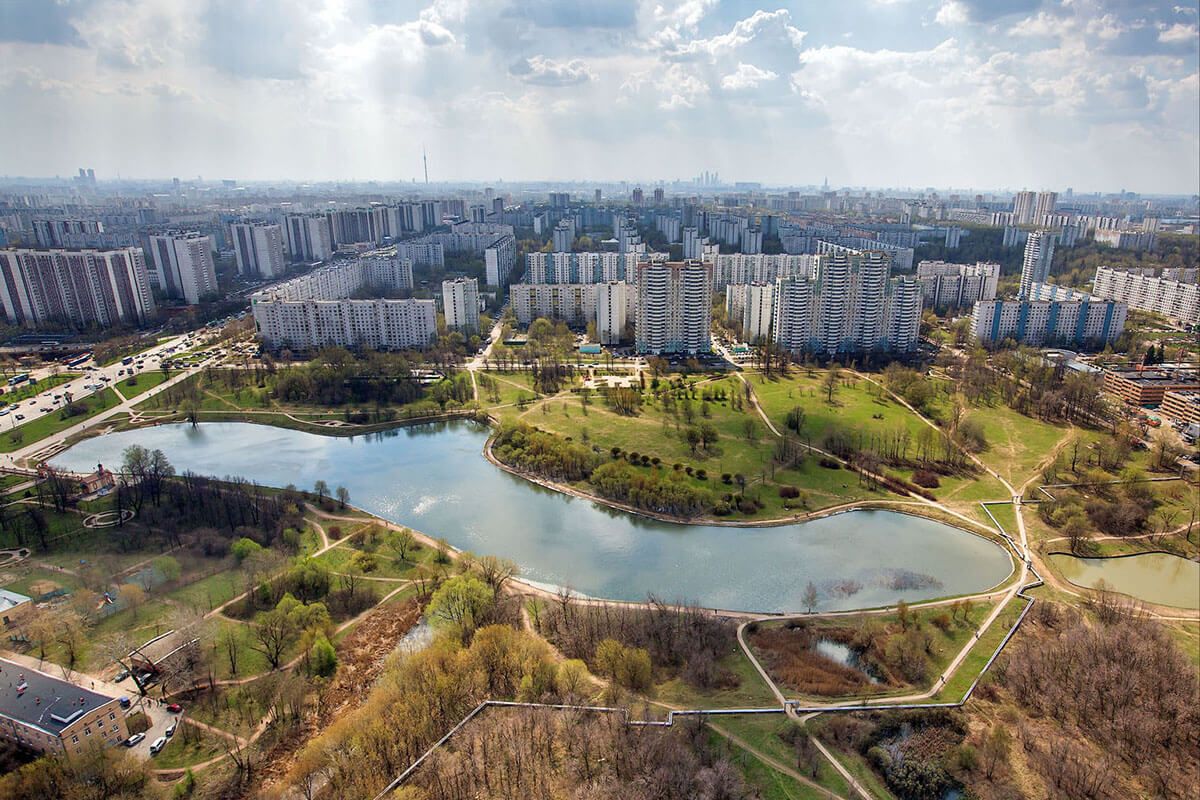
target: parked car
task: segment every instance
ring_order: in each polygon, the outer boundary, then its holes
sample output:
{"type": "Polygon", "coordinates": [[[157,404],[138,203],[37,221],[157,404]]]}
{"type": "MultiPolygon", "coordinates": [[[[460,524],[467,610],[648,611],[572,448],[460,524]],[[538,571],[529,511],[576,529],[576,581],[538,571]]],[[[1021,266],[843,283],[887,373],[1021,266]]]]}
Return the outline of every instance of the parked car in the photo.
{"type": "Polygon", "coordinates": [[[127,669],[121,669],[114,677],[114,682],[121,682],[128,678],[130,673],[127,669]]]}
{"type": "Polygon", "coordinates": [[[145,739],[145,733],[136,733],[123,742],[126,747],[133,747],[145,739]]]}
{"type": "Polygon", "coordinates": [[[180,704],[176,703],[172,703],[167,706],[167,710],[172,713],[178,713],[182,712],[183,708],[180,704]]]}
{"type": "Polygon", "coordinates": [[[155,755],[161,751],[167,742],[167,737],[161,736],[150,745],[149,751],[152,756],[155,755]]]}
{"type": "Polygon", "coordinates": [[[25,419],[24,415],[20,414],[16,414],[16,419],[19,420],[23,420],[25,419]]]}
{"type": "Polygon", "coordinates": [[[122,709],[126,709],[130,708],[131,704],[131,700],[128,696],[124,696],[119,699],[119,703],[122,709]]]}
{"type": "Polygon", "coordinates": [[[178,725],[179,721],[178,719],[172,721],[165,731],[165,736],[172,737],[178,725]]]}

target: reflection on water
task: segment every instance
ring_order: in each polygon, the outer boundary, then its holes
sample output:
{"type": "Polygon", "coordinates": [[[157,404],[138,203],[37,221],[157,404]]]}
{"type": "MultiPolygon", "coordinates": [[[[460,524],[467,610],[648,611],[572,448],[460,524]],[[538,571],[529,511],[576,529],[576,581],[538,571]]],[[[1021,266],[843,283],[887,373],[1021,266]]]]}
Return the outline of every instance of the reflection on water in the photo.
{"type": "Polygon", "coordinates": [[[242,423],[204,423],[199,426],[169,425],[117,433],[84,441],[53,458],[59,466],[87,472],[97,463],[120,463],[122,451],[132,443],[163,450],[177,470],[223,477],[237,475],[268,485],[310,487],[319,479],[349,489],[351,502],[365,510],[480,554],[494,554],[514,559],[527,579],[597,597],[641,601],[651,592],[665,601],[691,602],[711,607],[772,612],[804,609],[803,592],[810,581],[820,589],[819,610],[861,608],[985,590],[1004,580],[1012,567],[1007,553],[993,543],[934,521],[886,511],[857,511],[800,524],[761,528],[669,524],[619,512],[534,485],[494,467],[481,456],[488,429],[466,421],[411,427],[357,437],[332,437],[242,423]]]}
{"type": "Polygon", "coordinates": [[[1114,590],[1151,603],[1191,609],[1200,608],[1200,563],[1166,553],[1147,553],[1138,555],[1103,558],[1081,558],[1065,554],[1053,554],[1048,557],[1069,581],[1080,586],[1092,588],[1102,579],[1114,590]]]}

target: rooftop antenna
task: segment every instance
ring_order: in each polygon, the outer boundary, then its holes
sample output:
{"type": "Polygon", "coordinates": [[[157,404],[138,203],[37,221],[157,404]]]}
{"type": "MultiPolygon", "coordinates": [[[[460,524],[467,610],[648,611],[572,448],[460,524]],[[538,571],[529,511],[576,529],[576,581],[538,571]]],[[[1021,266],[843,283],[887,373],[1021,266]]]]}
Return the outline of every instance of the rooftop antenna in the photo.
{"type": "Polygon", "coordinates": [[[427,186],[429,182],[428,175],[428,171],[427,158],[424,146],[423,145],[422,151],[422,155],[424,170],[424,181],[427,186]]]}

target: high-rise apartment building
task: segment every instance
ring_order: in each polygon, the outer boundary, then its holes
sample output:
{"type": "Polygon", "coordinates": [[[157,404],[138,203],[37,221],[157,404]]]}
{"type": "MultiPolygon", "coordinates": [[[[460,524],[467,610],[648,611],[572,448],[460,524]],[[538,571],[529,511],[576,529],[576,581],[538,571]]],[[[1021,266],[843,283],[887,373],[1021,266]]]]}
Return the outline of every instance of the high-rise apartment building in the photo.
{"type": "Polygon", "coordinates": [[[1033,222],[1036,209],[1036,194],[1031,191],[1021,191],[1014,196],[1013,213],[1013,221],[1019,225],[1027,225],[1033,222]]]}
{"type": "Polygon", "coordinates": [[[981,261],[973,265],[948,263],[940,261],[923,261],[917,266],[916,276],[921,285],[926,306],[937,309],[958,308],[972,306],[976,301],[995,299],[1000,271],[1000,264],[981,261]]]}
{"type": "Polygon", "coordinates": [[[319,214],[290,214],[285,217],[284,227],[287,250],[292,261],[316,262],[331,259],[334,250],[333,237],[328,218],[319,214]]]}
{"type": "Polygon", "coordinates": [[[67,324],[83,328],[106,328],[119,324],[144,325],[153,317],[155,306],[143,252],[139,247],[115,250],[36,250],[30,249],[0,250],[0,299],[6,319],[10,324],[31,327],[48,323],[67,324]]]}
{"type": "Polygon", "coordinates": [[[244,222],[231,224],[231,229],[238,270],[241,275],[262,278],[272,278],[283,274],[286,268],[283,249],[283,235],[281,226],[264,222],[244,222]]]}
{"type": "Polygon", "coordinates": [[[773,326],[775,283],[758,283],[728,286],[726,290],[726,312],[728,321],[740,330],[743,341],[752,343],[769,337],[773,326]]]}
{"type": "Polygon", "coordinates": [[[1050,273],[1050,269],[1053,257],[1056,235],[1050,231],[1041,230],[1030,233],[1026,241],[1019,291],[1019,298],[1027,297],[1031,287],[1036,283],[1045,283],[1050,273]]]}
{"type": "Polygon", "coordinates": [[[575,238],[575,223],[573,219],[569,218],[564,218],[557,223],[552,233],[552,246],[554,252],[570,252],[575,238]]]}
{"type": "Polygon", "coordinates": [[[636,293],[633,287],[624,282],[615,280],[597,284],[596,331],[599,343],[605,345],[615,345],[622,341],[627,323],[630,318],[630,305],[636,301],[636,293]]]}
{"type": "Polygon", "coordinates": [[[691,260],[682,262],[643,261],[637,264],[637,309],[636,344],[638,352],[657,354],[689,354],[708,353],[710,348],[712,265],[700,261],[691,260]]]}
{"type": "Polygon", "coordinates": [[[1040,225],[1048,224],[1045,218],[1055,213],[1057,198],[1057,192],[1049,191],[1045,191],[1037,193],[1033,218],[1034,223],[1040,225]]]}
{"type": "Polygon", "coordinates": [[[37,245],[42,248],[74,247],[76,241],[97,239],[104,231],[104,224],[98,220],[72,219],[34,219],[32,225],[37,245]]]}
{"type": "Polygon", "coordinates": [[[443,311],[447,328],[465,333],[479,333],[479,302],[478,281],[474,278],[462,277],[443,281],[442,286],[443,311]]]}
{"type": "Polygon", "coordinates": [[[426,347],[436,336],[436,308],[434,300],[348,299],[366,286],[380,291],[412,289],[413,285],[412,262],[396,256],[396,247],[367,253],[357,259],[336,262],[251,296],[251,306],[258,333],[269,347],[309,351],[329,346],[360,347],[391,350],[426,347]]]}
{"type": "Polygon", "coordinates": [[[1163,274],[1156,276],[1153,269],[1145,270],[1125,270],[1102,266],[1097,268],[1093,284],[1093,294],[1098,297],[1122,302],[1135,309],[1163,315],[1184,325],[1195,326],[1200,325],[1200,287],[1197,283],[1195,270],[1190,270],[1190,274],[1178,275],[1182,280],[1173,280],[1174,274],[1171,270],[1163,270],[1163,274]]]}
{"type": "MultiPolygon", "coordinates": [[[[976,302],[972,317],[972,336],[983,346],[995,346],[1008,339],[1033,346],[1069,346],[1076,349],[1099,349],[1116,341],[1122,333],[1126,317],[1126,304],[1084,296],[1085,299],[1037,300],[1024,297],[1014,301],[993,300],[976,302]]],[[[1039,287],[1052,285],[1038,284],[1030,288],[1030,296],[1044,295],[1039,287]]],[[[1048,292],[1060,287],[1051,287],[1048,292]]]]}
{"type": "Polygon", "coordinates": [[[890,277],[888,254],[870,251],[863,253],[831,253],[819,257],[815,278],[801,275],[779,278],[773,288],[773,338],[782,348],[792,352],[806,352],[829,356],[864,353],[904,353],[914,351],[918,342],[922,297],[920,283],[911,276],[890,277]]]}
{"type": "Polygon", "coordinates": [[[561,320],[574,327],[582,327],[596,318],[597,304],[597,284],[514,284],[510,289],[509,300],[517,321],[520,325],[527,325],[539,318],[561,320]]]}
{"type": "Polygon", "coordinates": [[[533,284],[554,283],[597,283],[615,281],[633,281],[638,254],[605,252],[557,253],[529,253],[526,257],[526,270],[524,282],[533,284]]]}
{"type": "Polygon", "coordinates": [[[168,297],[182,298],[189,304],[199,303],[202,298],[213,295],[219,291],[213,259],[211,237],[193,232],[174,232],[150,237],[154,266],[154,276],[161,291],[168,297]]]}
{"type": "Polygon", "coordinates": [[[683,228],[682,234],[683,246],[683,256],[685,260],[690,260],[702,258],[703,253],[703,246],[707,241],[706,237],[700,235],[698,228],[690,226],[683,228]]]}

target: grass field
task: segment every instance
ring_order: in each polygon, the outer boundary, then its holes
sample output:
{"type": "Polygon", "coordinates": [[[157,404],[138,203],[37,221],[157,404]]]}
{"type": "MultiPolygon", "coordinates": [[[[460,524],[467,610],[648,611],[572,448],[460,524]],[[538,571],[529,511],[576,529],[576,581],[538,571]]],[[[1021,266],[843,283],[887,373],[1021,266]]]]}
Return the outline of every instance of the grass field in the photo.
{"type": "Polygon", "coordinates": [[[116,384],[116,387],[122,395],[128,399],[139,395],[167,381],[170,377],[161,371],[145,371],[125,379],[116,384]]]}
{"type": "Polygon", "coordinates": [[[7,590],[33,597],[51,591],[55,588],[63,588],[71,591],[80,585],[78,580],[75,576],[50,570],[37,568],[32,569],[22,568],[8,573],[0,573],[0,587],[7,590]],[[4,580],[4,575],[12,575],[10,580],[4,580]]]}
{"type": "Polygon", "coordinates": [[[227,569],[171,592],[169,597],[198,611],[206,613],[236,596],[245,590],[245,578],[237,569],[227,569]]]}
{"type": "Polygon", "coordinates": [[[105,388],[100,393],[75,401],[87,407],[87,413],[63,419],[60,411],[23,423],[0,437],[0,452],[11,452],[72,427],[118,405],[120,400],[111,388],[105,388]]]}
{"type": "Polygon", "coordinates": [[[933,697],[931,702],[955,702],[960,700],[1011,628],[1027,603],[1019,599],[1013,599],[1005,608],[976,642],[955,673],[933,697]]]}
{"type": "Polygon", "coordinates": [[[1025,416],[1002,404],[972,409],[966,417],[980,423],[985,431],[988,444],[987,449],[978,455],[981,460],[1003,477],[1017,489],[1028,479],[1037,474],[1040,465],[1049,458],[1057,444],[1071,434],[1070,429],[1038,421],[1025,416]]]}
{"type": "MultiPolygon", "coordinates": [[[[714,726],[736,736],[759,752],[781,763],[793,766],[797,763],[794,748],[781,736],[797,724],[782,714],[746,715],[726,717],[718,721],[714,726]]],[[[826,760],[822,758],[814,781],[829,790],[845,797],[851,797],[850,788],[843,778],[826,760]]],[[[787,779],[799,793],[778,795],[782,797],[825,797],[822,794],[803,784],[787,779]]],[[[773,770],[767,770],[773,775],[779,775],[773,770]]]]}
{"type": "MultiPolygon", "coordinates": [[[[726,396],[743,390],[735,377],[706,381],[697,386],[694,425],[710,424],[718,431],[718,440],[708,448],[697,447],[694,453],[686,439],[688,424],[683,413],[676,417],[655,401],[646,402],[637,416],[626,416],[613,411],[594,395],[586,411],[576,395],[562,395],[535,403],[517,416],[520,420],[541,429],[597,446],[603,453],[613,447],[659,458],[667,466],[678,463],[707,471],[707,480],[693,479],[693,484],[719,494],[737,492],[736,485],[722,485],[721,474],[745,475],[748,492],[766,507],[748,518],[768,518],[793,515],[859,499],[895,497],[886,491],[873,491],[862,485],[858,475],[845,469],[830,470],[819,466],[814,457],[807,457],[797,469],[775,469],[772,458],[776,441],[749,404],[736,411],[729,399],[704,402],[698,397],[704,389],[725,391],[726,396]],[[794,508],[786,508],[777,491],[780,485],[795,486],[808,495],[806,508],[799,500],[790,501],[794,508]]],[[[746,515],[734,514],[735,519],[746,515]]]]}
{"type": "MultiPolygon", "coordinates": [[[[225,750],[225,743],[223,739],[197,727],[188,724],[185,720],[181,721],[174,735],[161,752],[152,758],[152,766],[157,769],[183,768],[209,760],[223,754],[225,750]]],[[[152,732],[153,736],[163,735],[162,731],[152,732]]]]}

